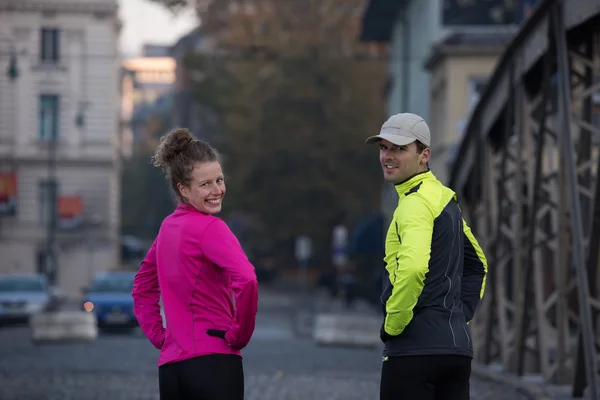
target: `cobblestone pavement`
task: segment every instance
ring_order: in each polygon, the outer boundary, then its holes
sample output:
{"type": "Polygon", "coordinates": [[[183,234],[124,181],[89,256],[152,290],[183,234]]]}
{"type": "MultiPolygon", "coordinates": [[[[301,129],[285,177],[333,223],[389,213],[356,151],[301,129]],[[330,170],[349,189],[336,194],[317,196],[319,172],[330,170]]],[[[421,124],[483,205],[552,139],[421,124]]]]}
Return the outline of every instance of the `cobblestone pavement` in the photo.
{"type": "MultiPolygon", "coordinates": [[[[158,353],[141,334],[104,334],[95,342],[88,344],[58,344],[34,346],[29,340],[28,327],[12,327],[0,329],[0,400],[125,400],[158,399],[156,362],[158,353]]],[[[287,316],[279,310],[273,310],[263,307],[259,316],[256,333],[251,345],[245,350],[246,400],[360,400],[378,399],[380,356],[379,350],[366,350],[316,347],[310,339],[298,339],[293,336],[287,316]]],[[[520,400],[524,397],[502,386],[472,378],[472,400],[520,400]]]]}

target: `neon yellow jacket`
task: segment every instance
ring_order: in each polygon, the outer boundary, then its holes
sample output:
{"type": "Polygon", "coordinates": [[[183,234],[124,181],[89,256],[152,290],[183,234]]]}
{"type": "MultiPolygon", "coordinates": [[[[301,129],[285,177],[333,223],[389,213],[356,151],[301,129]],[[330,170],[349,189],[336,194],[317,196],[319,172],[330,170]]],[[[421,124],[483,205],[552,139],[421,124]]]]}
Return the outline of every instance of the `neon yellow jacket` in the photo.
{"type": "Polygon", "coordinates": [[[385,246],[386,254],[385,259],[387,275],[384,291],[381,298],[386,314],[382,333],[386,346],[384,354],[389,356],[402,355],[451,354],[472,356],[472,344],[467,324],[473,317],[477,305],[484,293],[487,263],[484,253],[464,220],[454,192],[440,183],[430,171],[417,174],[405,182],[395,185],[399,195],[399,202],[387,233],[385,246]]]}

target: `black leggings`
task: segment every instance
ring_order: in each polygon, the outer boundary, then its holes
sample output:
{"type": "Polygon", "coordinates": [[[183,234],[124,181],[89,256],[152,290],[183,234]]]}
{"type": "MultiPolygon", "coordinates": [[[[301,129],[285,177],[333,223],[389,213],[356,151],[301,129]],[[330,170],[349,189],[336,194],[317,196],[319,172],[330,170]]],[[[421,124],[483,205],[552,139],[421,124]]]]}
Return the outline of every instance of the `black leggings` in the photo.
{"type": "Polygon", "coordinates": [[[236,355],[213,354],[164,365],[159,367],[159,391],[161,400],[244,400],[244,378],[242,358],[236,355]]]}
{"type": "Polygon", "coordinates": [[[471,365],[471,358],[463,356],[445,355],[417,356],[391,357],[383,362],[381,379],[380,400],[469,400],[471,365]]]}

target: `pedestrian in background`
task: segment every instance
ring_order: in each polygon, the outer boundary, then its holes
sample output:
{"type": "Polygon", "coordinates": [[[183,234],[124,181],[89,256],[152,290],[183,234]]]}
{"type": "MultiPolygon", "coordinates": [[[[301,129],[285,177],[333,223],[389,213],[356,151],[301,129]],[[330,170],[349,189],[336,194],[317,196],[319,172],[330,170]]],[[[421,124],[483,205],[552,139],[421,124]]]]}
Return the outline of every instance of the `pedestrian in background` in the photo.
{"type": "Polygon", "coordinates": [[[380,147],[380,159],[385,180],[394,184],[400,198],[385,239],[385,286],[381,299],[384,306],[385,317],[381,332],[381,339],[385,344],[381,379],[380,400],[468,400],[473,348],[468,326],[484,291],[487,262],[482,250],[463,218],[455,193],[437,180],[429,168],[431,137],[429,128],[424,119],[414,114],[404,113],[392,116],[382,126],[380,134],[367,139],[367,143],[378,143],[380,147]]]}
{"type": "Polygon", "coordinates": [[[179,201],[175,211],[164,219],[159,232],[136,275],[133,291],[135,314],[145,335],[160,352],[158,364],[160,396],[162,400],[196,399],[209,400],[241,400],[244,396],[244,378],[241,351],[249,342],[254,331],[258,297],[258,286],[255,269],[249,261],[236,238],[226,224],[214,215],[220,212],[226,189],[219,154],[210,145],[197,139],[186,129],[175,129],[161,139],[154,156],[154,165],[164,170],[179,201]],[[161,297],[167,327],[163,327],[159,301],[161,297]]]}

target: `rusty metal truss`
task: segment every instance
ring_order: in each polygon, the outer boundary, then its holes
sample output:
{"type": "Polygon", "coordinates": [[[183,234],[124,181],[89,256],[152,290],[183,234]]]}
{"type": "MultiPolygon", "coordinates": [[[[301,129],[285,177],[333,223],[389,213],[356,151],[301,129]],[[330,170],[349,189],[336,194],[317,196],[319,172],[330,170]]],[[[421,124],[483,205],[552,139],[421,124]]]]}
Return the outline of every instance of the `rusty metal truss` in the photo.
{"type": "Polygon", "coordinates": [[[472,325],[476,355],[480,362],[503,365],[504,370],[518,375],[535,374],[543,376],[546,382],[572,385],[573,397],[581,397],[585,389],[591,399],[600,400],[598,352],[600,345],[600,298],[599,291],[600,247],[600,4],[600,0],[542,0],[503,55],[469,121],[451,178],[451,185],[461,197],[467,219],[480,239],[488,258],[489,270],[487,290],[472,325]]]}

